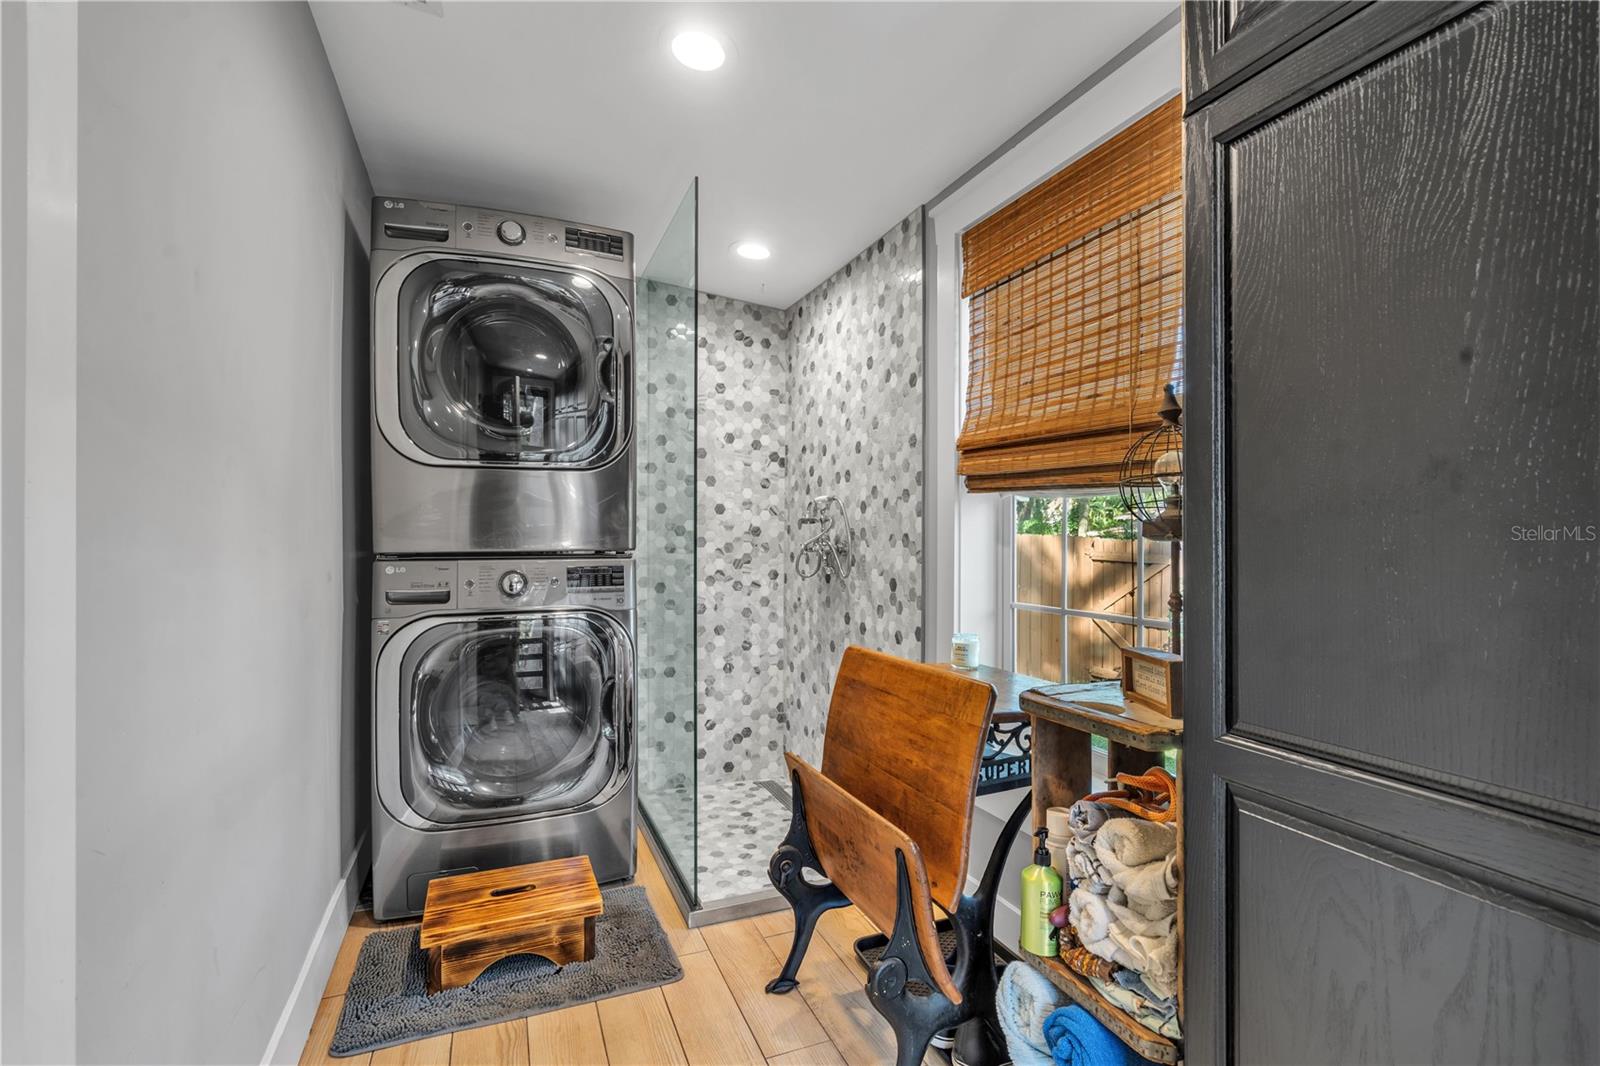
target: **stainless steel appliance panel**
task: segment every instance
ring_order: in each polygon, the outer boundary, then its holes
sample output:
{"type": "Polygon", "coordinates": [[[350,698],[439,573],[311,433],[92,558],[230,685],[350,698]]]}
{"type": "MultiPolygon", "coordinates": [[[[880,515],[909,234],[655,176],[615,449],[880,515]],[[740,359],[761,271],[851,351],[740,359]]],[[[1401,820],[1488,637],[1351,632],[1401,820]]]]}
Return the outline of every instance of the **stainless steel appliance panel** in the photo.
{"type": "Polygon", "coordinates": [[[373,202],[373,454],[374,548],[381,554],[632,550],[635,540],[634,343],[631,237],[625,233],[527,215],[384,197],[373,202]]]}

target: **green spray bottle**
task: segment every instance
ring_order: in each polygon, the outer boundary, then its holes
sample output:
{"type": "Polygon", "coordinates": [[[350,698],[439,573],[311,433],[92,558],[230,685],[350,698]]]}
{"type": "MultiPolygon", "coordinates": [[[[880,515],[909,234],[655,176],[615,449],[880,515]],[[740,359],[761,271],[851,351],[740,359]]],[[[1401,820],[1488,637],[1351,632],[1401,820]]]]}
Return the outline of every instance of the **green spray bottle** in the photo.
{"type": "Polygon", "coordinates": [[[1049,829],[1040,828],[1034,834],[1038,839],[1033,863],[1021,871],[1021,917],[1020,946],[1026,951],[1039,956],[1056,957],[1059,951],[1058,931],[1049,918],[1061,904],[1062,877],[1051,865],[1049,852],[1045,844],[1049,829]]]}

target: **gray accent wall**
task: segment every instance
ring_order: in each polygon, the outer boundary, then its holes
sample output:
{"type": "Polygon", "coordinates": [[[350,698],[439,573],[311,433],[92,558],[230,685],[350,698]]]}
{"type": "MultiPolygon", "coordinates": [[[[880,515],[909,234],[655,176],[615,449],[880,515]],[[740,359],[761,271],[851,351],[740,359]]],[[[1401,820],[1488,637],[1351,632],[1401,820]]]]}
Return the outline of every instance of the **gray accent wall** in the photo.
{"type": "Polygon", "coordinates": [[[698,464],[697,526],[698,600],[696,613],[697,695],[699,776],[701,780],[781,780],[787,723],[790,662],[785,606],[793,523],[788,508],[788,453],[791,428],[790,327],[786,311],[701,293],[698,320],[698,464]]]}
{"type": "MultiPolygon", "coordinates": [[[[845,582],[821,574],[809,579],[790,578],[785,617],[793,667],[788,747],[818,765],[833,679],[845,646],[856,644],[917,660],[922,659],[923,448],[922,211],[918,208],[791,308],[792,370],[789,513],[798,518],[807,499],[824,494],[838,495],[855,530],[856,569],[845,582]]],[[[791,566],[798,539],[790,533],[791,566]]]]}
{"type": "MultiPolygon", "coordinates": [[[[309,10],[304,4],[85,4],[80,8],[77,759],[78,869],[77,1049],[80,1062],[260,1062],[284,1019],[279,1057],[297,1057],[310,1015],[286,1009],[324,921],[340,936],[349,902],[337,889],[365,827],[367,786],[360,585],[365,418],[367,177],[309,10]]],[[[314,965],[305,977],[313,1007],[328,971],[314,965]]]]}
{"type": "MultiPolygon", "coordinates": [[[[701,780],[783,780],[785,747],[818,764],[833,678],[845,646],[855,643],[915,659],[922,658],[923,449],[922,214],[920,209],[893,227],[786,312],[704,293],[698,305],[697,593],[696,604],[698,775],[701,780]],[[839,496],[855,528],[856,568],[847,581],[821,575],[801,580],[793,570],[806,501],[823,493],[839,496]]],[[[650,493],[677,491],[647,470],[641,485],[641,513],[655,506],[650,493]]],[[[649,417],[671,419],[675,413],[662,408],[649,417]]]]}

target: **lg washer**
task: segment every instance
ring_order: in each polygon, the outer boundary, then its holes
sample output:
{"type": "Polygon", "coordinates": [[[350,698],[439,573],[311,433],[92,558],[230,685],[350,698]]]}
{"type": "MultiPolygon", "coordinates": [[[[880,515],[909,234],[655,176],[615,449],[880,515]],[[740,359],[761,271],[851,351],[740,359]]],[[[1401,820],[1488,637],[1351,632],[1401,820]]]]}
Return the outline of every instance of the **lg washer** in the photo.
{"type": "Polygon", "coordinates": [[[632,560],[594,555],[590,557],[384,558],[375,563],[373,607],[373,908],[380,921],[419,913],[434,877],[573,855],[587,854],[601,882],[631,877],[635,869],[635,604],[632,560]]]}

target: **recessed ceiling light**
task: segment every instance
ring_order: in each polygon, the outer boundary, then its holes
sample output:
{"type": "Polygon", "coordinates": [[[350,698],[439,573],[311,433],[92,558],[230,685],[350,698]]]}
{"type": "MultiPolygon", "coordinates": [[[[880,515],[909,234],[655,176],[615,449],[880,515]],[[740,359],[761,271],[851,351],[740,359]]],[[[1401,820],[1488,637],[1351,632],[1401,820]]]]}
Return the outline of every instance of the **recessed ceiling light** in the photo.
{"type": "Polygon", "coordinates": [[[760,242],[747,240],[735,243],[732,248],[736,255],[749,260],[764,260],[770,257],[770,249],[760,242]]]}
{"type": "Polygon", "coordinates": [[[677,34],[671,41],[671,52],[685,66],[698,71],[712,71],[722,67],[726,58],[726,52],[721,42],[710,34],[695,29],[677,34]]]}

